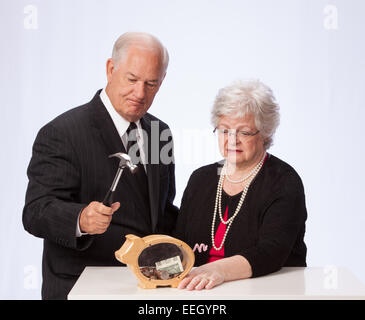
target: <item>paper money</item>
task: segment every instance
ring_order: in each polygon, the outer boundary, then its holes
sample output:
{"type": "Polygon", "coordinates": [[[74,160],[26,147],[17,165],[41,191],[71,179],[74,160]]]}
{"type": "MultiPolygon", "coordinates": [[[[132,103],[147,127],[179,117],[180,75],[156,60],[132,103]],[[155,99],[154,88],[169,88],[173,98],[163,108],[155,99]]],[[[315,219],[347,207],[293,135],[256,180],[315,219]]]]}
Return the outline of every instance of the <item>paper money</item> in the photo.
{"type": "Polygon", "coordinates": [[[156,267],[157,270],[162,271],[167,271],[169,275],[183,272],[183,269],[180,257],[178,256],[176,256],[165,260],[159,261],[155,263],[156,267]]]}
{"type": "Polygon", "coordinates": [[[139,268],[142,274],[146,277],[152,279],[163,280],[167,280],[174,277],[172,276],[174,275],[170,275],[167,271],[163,270],[158,270],[154,267],[150,266],[144,266],[139,268]]]}

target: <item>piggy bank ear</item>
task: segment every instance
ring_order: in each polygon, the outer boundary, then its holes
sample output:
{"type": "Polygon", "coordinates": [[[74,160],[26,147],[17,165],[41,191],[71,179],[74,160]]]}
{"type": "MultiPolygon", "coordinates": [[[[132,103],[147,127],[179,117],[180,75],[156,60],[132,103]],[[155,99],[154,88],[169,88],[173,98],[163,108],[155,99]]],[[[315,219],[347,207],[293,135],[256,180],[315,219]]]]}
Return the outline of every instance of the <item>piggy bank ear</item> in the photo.
{"type": "Polygon", "coordinates": [[[125,236],[126,238],[126,240],[130,240],[133,241],[138,240],[140,239],[141,241],[141,238],[137,236],[132,234],[129,234],[125,236]]]}
{"type": "Polygon", "coordinates": [[[134,245],[136,245],[136,247],[140,248],[144,246],[145,245],[145,241],[141,238],[135,235],[129,234],[127,235],[126,236],[126,243],[127,241],[129,242],[133,242],[134,245]]]}
{"type": "Polygon", "coordinates": [[[138,248],[143,247],[145,245],[145,241],[141,238],[137,236],[131,234],[127,234],[129,235],[126,235],[126,243],[132,243],[138,248]]]}

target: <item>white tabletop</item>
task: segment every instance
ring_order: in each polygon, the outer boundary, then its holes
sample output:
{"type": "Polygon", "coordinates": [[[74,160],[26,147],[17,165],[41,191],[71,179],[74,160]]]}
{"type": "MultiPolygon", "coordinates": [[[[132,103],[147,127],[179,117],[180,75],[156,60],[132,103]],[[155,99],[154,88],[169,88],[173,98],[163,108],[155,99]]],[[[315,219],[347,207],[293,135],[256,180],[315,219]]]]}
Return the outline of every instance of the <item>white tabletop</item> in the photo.
{"type": "Polygon", "coordinates": [[[137,280],[132,272],[127,267],[86,267],[68,296],[69,300],[87,299],[130,300],[216,300],[273,299],[360,299],[365,299],[365,287],[348,269],[340,267],[309,267],[305,268],[295,267],[286,267],[275,273],[257,278],[227,282],[210,290],[194,291],[181,290],[174,288],[140,289],[137,285],[137,280]]]}

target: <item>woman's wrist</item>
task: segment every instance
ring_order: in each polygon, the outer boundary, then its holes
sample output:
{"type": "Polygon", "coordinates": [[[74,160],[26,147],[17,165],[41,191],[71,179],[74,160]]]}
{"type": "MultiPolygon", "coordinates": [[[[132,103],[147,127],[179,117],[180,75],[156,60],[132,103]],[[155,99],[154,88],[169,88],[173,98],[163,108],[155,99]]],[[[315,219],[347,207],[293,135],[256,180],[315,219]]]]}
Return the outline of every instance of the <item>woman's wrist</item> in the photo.
{"type": "Polygon", "coordinates": [[[233,280],[244,279],[252,277],[252,269],[250,264],[246,258],[240,255],[236,255],[231,257],[230,257],[216,261],[216,265],[223,277],[225,282],[233,280]]]}

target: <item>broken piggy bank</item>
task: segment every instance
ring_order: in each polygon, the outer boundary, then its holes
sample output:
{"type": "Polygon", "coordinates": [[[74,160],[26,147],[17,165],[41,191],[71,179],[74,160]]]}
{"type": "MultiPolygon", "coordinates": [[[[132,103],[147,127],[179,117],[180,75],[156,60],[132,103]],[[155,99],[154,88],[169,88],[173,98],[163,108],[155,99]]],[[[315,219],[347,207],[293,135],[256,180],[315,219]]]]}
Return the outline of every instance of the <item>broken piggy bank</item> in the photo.
{"type": "Polygon", "coordinates": [[[152,235],[141,238],[134,235],[130,234],[126,236],[126,240],[120,249],[115,252],[115,256],[117,260],[125,264],[130,268],[139,281],[138,286],[145,289],[150,288],[155,288],[159,286],[168,286],[176,288],[181,280],[187,275],[194,265],[195,257],[193,251],[187,244],[182,241],[172,237],[164,235],[152,235]]]}

